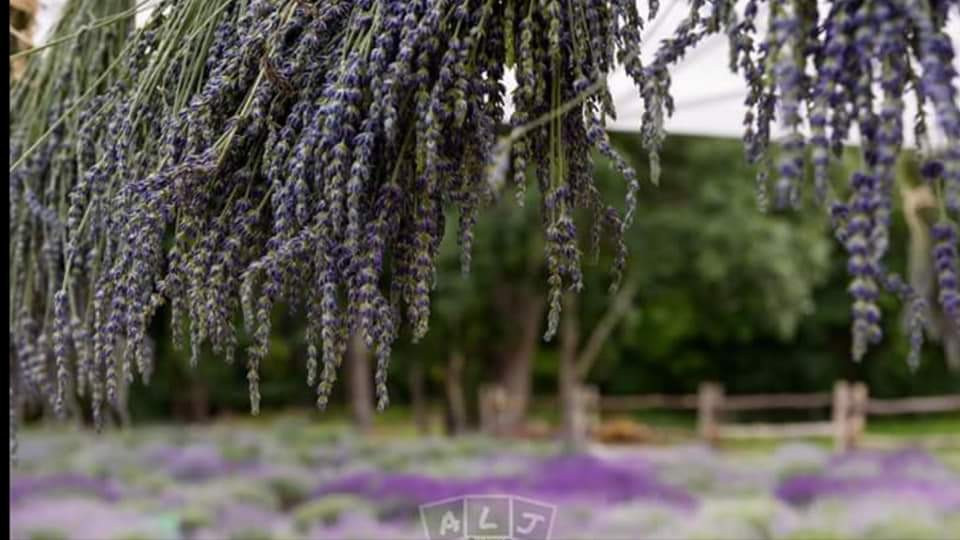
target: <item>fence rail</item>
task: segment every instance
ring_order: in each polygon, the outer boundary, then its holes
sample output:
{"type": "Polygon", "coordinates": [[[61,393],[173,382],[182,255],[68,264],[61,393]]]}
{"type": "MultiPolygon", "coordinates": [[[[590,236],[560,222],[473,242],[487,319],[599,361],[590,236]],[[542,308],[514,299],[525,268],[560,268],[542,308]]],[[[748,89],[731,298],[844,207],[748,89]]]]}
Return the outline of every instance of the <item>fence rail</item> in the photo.
{"type": "Polygon", "coordinates": [[[722,404],[723,410],[730,411],[757,410],[762,409],[809,409],[831,407],[834,397],[829,393],[815,393],[813,394],[768,394],[733,396],[726,397],[722,404]]]}
{"type": "Polygon", "coordinates": [[[923,397],[885,400],[871,399],[868,404],[867,411],[870,415],[892,415],[918,413],[927,413],[960,411],[960,396],[937,396],[933,397],[923,397]]]}
{"type": "Polygon", "coordinates": [[[602,411],[625,411],[641,409],[654,409],[658,408],[671,409],[686,409],[695,410],[698,406],[698,395],[676,395],[650,394],[648,395],[622,396],[601,396],[600,401],[600,407],[602,411]]]}

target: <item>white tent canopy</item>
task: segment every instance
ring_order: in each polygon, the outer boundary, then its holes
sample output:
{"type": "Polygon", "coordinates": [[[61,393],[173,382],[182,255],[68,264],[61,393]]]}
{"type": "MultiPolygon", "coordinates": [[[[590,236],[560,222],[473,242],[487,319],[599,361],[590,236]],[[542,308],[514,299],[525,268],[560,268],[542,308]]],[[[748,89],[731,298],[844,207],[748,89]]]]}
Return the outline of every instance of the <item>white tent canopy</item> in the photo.
{"type": "MultiPolygon", "coordinates": [[[[707,38],[688,54],[672,71],[672,93],[675,99],[676,113],[665,123],[668,133],[725,137],[741,137],[744,129],[742,123],[745,112],[746,87],[742,77],[729,71],[729,51],[726,35],[718,34],[707,38]]],[[[630,132],[640,130],[643,105],[633,82],[621,68],[611,75],[609,83],[617,111],[617,118],[609,120],[608,125],[611,130],[630,132]]],[[[663,0],[657,18],[646,23],[641,56],[646,63],[650,61],[661,41],[669,36],[688,13],[688,2],[684,0],[663,0]]],[[[66,0],[41,0],[37,24],[38,43],[42,42],[52,26],[66,0]]],[[[947,33],[952,37],[957,56],[954,60],[955,67],[960,72],[960,20],[955,16],[948,22],[947,33]]],[[[934,147],[944,144],[944,137],[934,122],[930,122],[930,142],[934,147]]],[[[912,118],[916,112],[916,100],[909,94],[905,98],[906,118],[912,118]]],[[[147,0],[137,15],[138,25],[146,20],[153,0],[147,0]]],[[[906,129],[904,134],[906,145],[915,146],[912,129],[906,129]]],[[[758,27],[761,33],[765,27],[765,9],[760,9],[758,27]]],[[[648,13],[647,0],[637,0],[641,15],[648,13]]],[[[515,84],[512,73],[508,73],[505,82],[509,91],[515,84]]],[[[509,116],[512,107],[508,101],[506,110],[509,116]]],[[[780,133],[776,128],[773,132],[774,138],[780,133]]],[[[819,0],[821,5],[826,6],[827,2],[819,0]]]]}
{"type": "MultiPolygon", "coordinates": [[[[725,137],[742,137],[744,131],[743,120],[746,110],[744,102],[748,90],[741,74],[731,73],[729,69],[729,48],[726,35],[721,33],[708,37],[692,50],[671,71],[671,92],[674,97],[676,107],[675,114],[664,124],[668,133],[725,137]]],[[[621,68],[609,78],[609,85],[615,104],[618,118],[609,120],[608,125],[611,130],[630,132],[640,130],[643,105],[635,84],[621,68]]],[[[646,64],[651,61],[662,40],[670,37],[688,13],[689,3],[685,0],[662,1],[658,16],[646,25],[641,56],[646,64]]],[[[946,32],[952,39],[955,51],[954,66],[960,73],[960,18],[954,16],[948,22],[946,32]]],[[[944,144],[946,138],[932,120],[928,125],[931,146],[937,147],[944,144]]],[[[905,97],[905,118],[913,118],[917,110],[917,102],[911,94],[905,97]]],[[[766,26],[766,10],[760,8],[757,23],[758,32],[763,36],[766,26]]],[[[912,129],[905,129],[905,143],[909,146],[916,146],[912,129]]],[[[647,13],[647,0],[637,0],[641,15],[647,13]]],[[[830,3],[820,0],[821,14],[826,12],[830,3]]],[[[773,137],[783,134],[778,125],[772,132],[773,137]]],[[[933,117],[932,107],[928,107],[929,118],[933,117]]],[[[738,7],[742,9],[745,2],[741,1],[738,7]]],[[[508,79],[508,89],[514,82],[508,79]]],[[[853,133],[854,143],[858,134],[853,133]]],[[[913,125],[905,121],[905,126],[913,125]]]]}

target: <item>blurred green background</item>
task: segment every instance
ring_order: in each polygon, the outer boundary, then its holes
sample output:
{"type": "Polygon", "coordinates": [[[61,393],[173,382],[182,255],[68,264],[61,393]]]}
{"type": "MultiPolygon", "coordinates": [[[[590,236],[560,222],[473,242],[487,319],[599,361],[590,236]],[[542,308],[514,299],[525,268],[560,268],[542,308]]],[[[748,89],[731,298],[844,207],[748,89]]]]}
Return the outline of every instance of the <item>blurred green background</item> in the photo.
{"type": "MultiPolygon", "coordinates": [[[[745,165],[740,141],[671,136],[662,155],[663,175],[658,188],[646,180],[647,169],[638,136],[613,135],[615,146],[634,163],[643,181],[636,223],[629,233],[628,279],[638,285],[630,307],[616,322],[585,379],[604,394],[693,393],[702,380],[720,381],[730,393],[827,391],[837,378],[865,381],[876,398],[960,392],[960,376],[949,368],[941,343],[928,342],[919,370],[912,373],[906,364],[907,340],[902,329],[902,305],[890,298],[884,300],[885,340],[860,363],[850,361],[849,312],[845,253],[832,236],[823,211],[808,203],[800,212],[759,212],[752,170],[745,165]]],[[[495,206],[482,215],[476,229],[472,271],[461,274],[454,216],[447,220],[450,228],[443,246],[428,337],[414,345],[404,333],[393,352],[388,383],[393,405],[403,411],[414,394],[442,410],[446,377],[455,362],[463,361],[461,380],[469,418],[474,422],[478,386],[507,378],[517,365],[529,366],[529,373],[513,373],[514,380],[530,381],[531,398],[556,395],[559,341],[543,342],[546,283],[538,203],[534,192],[521,210],[509,189],[495,206]]],[[[244,362],[229,366],[207,350],[195,371],[188,368],[187,353],[170,349],[168,313],[161,313],[153,325],[158,360],[152,382],[131,389],[129,407],[133,421],[166,419],[189,420],[225,413],[247,414],[248,401],[244,362]]],[[[303,316],[277,305],[269,359],[262,365],[261,386],[264,410],[312,407],[314,392],[305,384],[306,362],[303,316]]],[[[586,286],[574,307],[582,344],[611,306],[609,267],[614,247],[604,241],[596,264],[589,248],[589,215],[580,220],[586,286]]],[[[623,181],[607,162],[598,157],[595,164],[601,191],[616,205],[622,204],[623,181]]],[[[907,263],[907,228],[898,210],[888,268],[905,274],[907,263]]],[[[345,402],[346,385],[342,376],[334,397],[334,412],[345,402]]],[[[838,186],[848,171],[837,169],[838,186]]]]}

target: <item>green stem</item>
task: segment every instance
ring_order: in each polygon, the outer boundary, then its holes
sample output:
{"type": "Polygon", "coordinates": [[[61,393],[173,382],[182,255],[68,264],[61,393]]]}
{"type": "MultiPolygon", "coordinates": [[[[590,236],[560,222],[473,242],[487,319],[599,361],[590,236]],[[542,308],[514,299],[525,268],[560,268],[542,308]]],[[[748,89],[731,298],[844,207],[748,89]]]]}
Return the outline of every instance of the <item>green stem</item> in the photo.
{"type": "Polygon", "coordinates": [[[96,91],[97,87],[124,58],[124,53],[131,47],[133,42],[131,41],[126,44],[122,53],[110,63],[110,64],[91,86],[75,102],[10,166],[9,171],[11,173],[25,161],[52,133],[57,128],[62,124],[96,91]]]}

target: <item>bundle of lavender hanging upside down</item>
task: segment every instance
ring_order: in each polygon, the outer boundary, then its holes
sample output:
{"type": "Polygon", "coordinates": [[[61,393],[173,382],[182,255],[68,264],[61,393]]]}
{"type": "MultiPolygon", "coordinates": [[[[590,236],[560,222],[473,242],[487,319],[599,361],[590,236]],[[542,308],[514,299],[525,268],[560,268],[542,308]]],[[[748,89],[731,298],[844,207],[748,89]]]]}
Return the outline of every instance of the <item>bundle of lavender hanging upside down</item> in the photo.
{"type": "MultiPolygon", "coordinates": [[[[673,111],[669,68],[710,34],[725,33],[732,47],[731,67],[748,81],[746,158],[759,166],[760,193],[780,207],[800,204],[808,151],[816,199],[829,206],[851,261],[854,358],[880,339],[877,297],[884,288],[915,304],[925,301],[883,267],[893,200],[893,165],[902,149],[905,93],[931,105],[932,117],[914,121],[920,141],[929,119],[948,136],[944,157],[923,166],[941,202],[936,255],[942,310],[958,320],[956,225],[960,187],[960,130],[952,43],[943,30],[947,17],[960,15],[957,1],[899,0],[835,0],[821,6],[805,0],[690,0],[685,17],[647,63],[639,55],[642,31],[659,9],[655,0],[640,9],[634,0],[333,0],[162,0],[145,27],[132,32],[121,55],[95,90],[56,110],[85,120],[70,124],[82,148],[68,185],[11,184],[11,203],[39,195],[12,223],[11,261],[51,260],[11,274],[13,340],[11,400],[90,387],[96,421],[104,400],[115,402],[119,383],[150,372],[151,358],[147,327],[159,307],[169,305],[176,344],[189,343],[195,361],[204,342],[233,362],[240,314],[255,343],[245,353],[253,412],[259,410],[259,364],[267,352],[271,310],[280,302],[306,317],[309,348],[307,381],[317,389],[319,407],[326,405],[349,334],[359,334],[377,355],[376,388],[379,408],[387,405],[386,376],[391,346],[405,320],[415,341],[427,332],[437,252],[447,217],[457,218],[464,269],[469,267],[473,225],[492,193],[491,178],[511,177],[522,200],[530,171],[539,191],[549,270],[548,338],[555,334],[563,290],[582,288],[578,227],[589,227],[594,250],[607,235],[615,252],[612,281],[615,287],[626,262],[625,235],[636,210],[637,175],[606,140],[605,119],[615,114],[606,76],[622,65],[646,106],[641,133],[656,183],[664,121],[673,111]],[[592,151],[612,159],[628,187],[622,209],[606,204],[592,179],[592,151]],[[846,186],[830,185],[827,170],[853,132],[860,134],[863,167],[846,186]],[[516,72],[512,116],[504,118],[504,72],[516,72]],[[770,139],[771,123],[780,122],[789,132],[777,149],[770,139]],[[66,234],[44,244],[53,221],[62,223],[66,234]],[[761,36],[756,23],[760,11],[769,16],[770,30],[761,36]],[[594,217],[588,224],[574,220],[585,209],[594,217]]],[[[29,166],[57,131],[53,130],[14,151],[12,174],[31,175],[29,166]]],[[[924,326],[916,321],[913,343],[919,350],[924,326]]]]}

